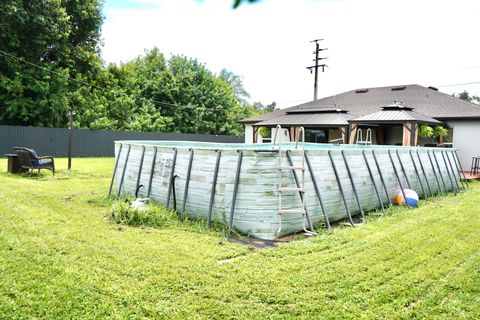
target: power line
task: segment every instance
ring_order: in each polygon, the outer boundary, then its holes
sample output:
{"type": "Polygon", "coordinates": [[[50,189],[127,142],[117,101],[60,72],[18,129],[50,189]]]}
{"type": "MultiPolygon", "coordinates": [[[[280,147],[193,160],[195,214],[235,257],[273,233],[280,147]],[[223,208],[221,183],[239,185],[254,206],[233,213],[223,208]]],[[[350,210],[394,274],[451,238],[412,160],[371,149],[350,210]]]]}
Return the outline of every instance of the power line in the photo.
{"type": "Polygon", "coordinates": [[[436,87],[451,87],[467,85],[478,84],[480,84],[480,81],[476,81],[472,82],[464,83],[451,84],[447,85],[442,85],[436,87]]]}
{"type": "MultiPolygon", "coordinates": [[[[54,70],[51,70],[45,67],[36,64],[14,55],[10,53],[4,51],[0,49],[0,53],[1,53],[16,60],[34,67],[62,77],[66,77],[67,80],[75,82],[82,85],[89,86],[96,89],[101,90],[108,92],[111,92],[112,90],[87,82],[73,78],[68,75],[63,74],[54,70]]],[[[186,106],[164,102],[142,97],[143,100],[146,100],[158,105],[168,107],[194,108],[196,105],[190,105],[186,106]]],[[[120,90],[120,93],[128,97],[132,96],[120,90]]]]}

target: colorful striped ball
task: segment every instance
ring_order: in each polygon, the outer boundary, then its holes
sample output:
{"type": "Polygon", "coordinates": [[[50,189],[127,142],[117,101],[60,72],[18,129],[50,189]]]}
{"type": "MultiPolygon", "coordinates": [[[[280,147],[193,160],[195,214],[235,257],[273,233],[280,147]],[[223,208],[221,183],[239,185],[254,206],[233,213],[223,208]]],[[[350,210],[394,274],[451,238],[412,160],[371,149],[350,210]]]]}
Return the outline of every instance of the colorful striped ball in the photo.
{"type": "Polygon", "coordinates": [[[405,201],[408,206],[417,206],[419,201],[419,199],[418,195],[414,190],[408,189],[403,189],[403,193],[401,190],[399,191],[394,199],[395,204],[400,205],[405,205],[405,201]],[[405,193],[406,201],[404,200],[404,195],[405,193]]]}

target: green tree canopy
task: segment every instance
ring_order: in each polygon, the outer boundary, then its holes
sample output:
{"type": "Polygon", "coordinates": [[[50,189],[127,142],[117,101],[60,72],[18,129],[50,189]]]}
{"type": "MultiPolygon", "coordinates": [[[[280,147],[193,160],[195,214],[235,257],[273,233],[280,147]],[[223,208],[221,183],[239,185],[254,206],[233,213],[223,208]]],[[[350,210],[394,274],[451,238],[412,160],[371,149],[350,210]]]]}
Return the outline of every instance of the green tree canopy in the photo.
{"type": "Polygon", "coordinates": [[[125,63],[104,65],[99,55],[100,30],[103,20],[101,12],[103,0],[44,0],[40,1],[10,0],[0,2],[0,124],[36,126],[63,127],[67,125],[68,110],[77,111],[76,126],[81,128],[100,129],[242,135],[243,127],[237,121],[263,111],[247,103],[249,96],[244,88],[241,76],[223,69],[218,76],[197,60],[176,54],[167,60],[157,47],[147,51],[143,55],[125,63]]]}
{"type": "Polygon", "coordinates": [[[453,94],[453,96],[463,100],[477,104],[480,104],[480,97],[478,96],[472,95],[468,92],[465,90],[462,92],[457,94],[453,94]]]}
{"type": "Polygon", "coordinates": [[[225,69],[222,69],[219,75],[222,79],[226,81],[233,89],[233,92],[235,96],[240,104],[245,105],[250,97],[248,93],[245,89],[243,83],[243,79],[241,76],[237,75],[232,72],[225,69]]]}
{"type": "Polygon", "coordinates": [[[243,134],[243,128],[237,121],[242,118],[251,116],[255,111],[248,105],[241,105],[235,95],[235,90],[222,76],[217,76],[196,60],[182,56],[176,55],[167,60],[158,48],[154,48],[133,60],[119,65],[111,64],[103,72],[97,83],[101,89],[94,88],[92,92],[79,95],[78,100],[88,96],[88,101],[82,101],[81,104],[88,104],[84,112],[80,113],[77,119],[77,124],[82,127],[97,129],[110,129],[212,134],[230,134],[239,135],[243,134]]]}
{"type": "Polygon", "coordinates": [[[251,3],[257,2],[260,0],[234,0],[233,5],[233,7],[234,9],[239,7],[242,3],[248,2],[251,3]]]}
{"type": "Polygon", "coordinates": [[[69,93],[77,88],[76,81],[69,81],[69,78],[80,80],[93,79],[100,65],[98,55],[98,46],[102,21],[100,0],[77,1],[73,0],[44,0],[40,1],[10,0],[0,2],[0,122],[18,125],[63,126],[66,122],[66,114],[69,107],[69,93]]]}

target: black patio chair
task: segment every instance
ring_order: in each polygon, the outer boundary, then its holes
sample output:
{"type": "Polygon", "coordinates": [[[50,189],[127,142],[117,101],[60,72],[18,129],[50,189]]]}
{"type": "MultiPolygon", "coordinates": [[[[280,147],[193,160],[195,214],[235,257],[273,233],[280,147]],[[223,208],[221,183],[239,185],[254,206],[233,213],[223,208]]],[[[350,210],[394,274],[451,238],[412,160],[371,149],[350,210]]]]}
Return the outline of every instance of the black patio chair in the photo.
{"type": "Polygon", "coordinates": [[[475,175],[479,173],[480,167],[480,156],[475,156],[471,158],[473,159],[472,160],[470,173],[471,175],[475,175]]]}
{"type": "Polygon", "coordinates": [[[34,170],[38,170],[39,173],[41,169],[46,169],[51,171],[54,176],[55,172],[54,158],[50,156],[45,156],[39,157],[33,149],[26,148],[22,147],[15,147],[13,148],[18,156],[18,159],[20,163],[21,168],[24,168],[30,170],[30,175],[34,170]]]}

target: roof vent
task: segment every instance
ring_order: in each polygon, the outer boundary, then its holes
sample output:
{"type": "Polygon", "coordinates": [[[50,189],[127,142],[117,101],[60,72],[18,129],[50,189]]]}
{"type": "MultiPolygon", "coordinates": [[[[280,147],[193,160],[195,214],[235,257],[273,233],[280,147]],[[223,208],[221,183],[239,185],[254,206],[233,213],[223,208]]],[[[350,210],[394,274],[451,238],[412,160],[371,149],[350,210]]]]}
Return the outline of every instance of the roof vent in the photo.
{"type": "Polygon", "coordinates": [[[435,91],[438,91],[438,88],[431,86],[430,86],[427,88],[435,91]]]}
{"type": "Polygon", "coordinates": [[[402,102],[394,101],[393,103],[382,107],[383,110],[406,110],[410,111],[414,109],[415,108],[405,106],[402,102]]]}
{"type": "Polygon", "coordinates": [[[369,89],[359,89],[354,92],[356,93],[365,93],[369,91],[369,89]]]}
{"type": "Polygon", "coordinates": [[[310,107],[308,108],[302,108],[294,109],[286,111],[287,114],[309,113],[346,113],[349,111],[347,110],[342,109],[339,107],[330,108],[320,107],[310,107]]]}
{"type": "Polygon", "coordinates": [[[406,88],[406,86],[400,86],[396,87],[392,87],[391,90],[392,91],[398,91],[405,90],[406,88]]]}

